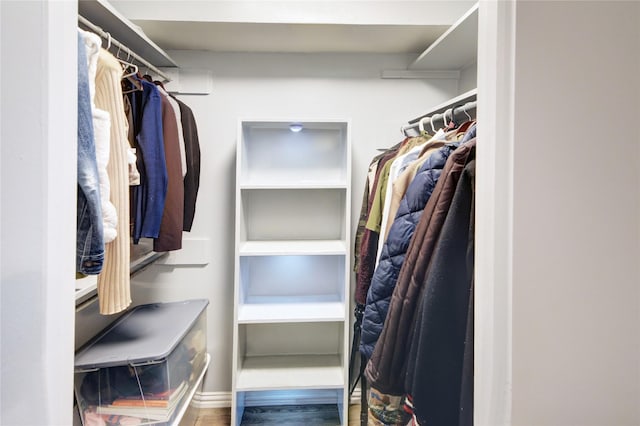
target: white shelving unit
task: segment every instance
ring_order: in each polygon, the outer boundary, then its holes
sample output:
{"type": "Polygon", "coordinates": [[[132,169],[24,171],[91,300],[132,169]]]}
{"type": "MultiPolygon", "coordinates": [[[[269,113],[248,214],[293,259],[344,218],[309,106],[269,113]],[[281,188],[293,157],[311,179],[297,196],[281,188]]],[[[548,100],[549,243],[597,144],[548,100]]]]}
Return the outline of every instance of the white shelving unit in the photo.
{"type": "Polygon", "coordinates": [[[236,193],[236,230],[232,424],[240,426],[245,406],[328,403],[336,404],[343,425],[347,424],[349,318],[350,178],[350,129],[348,120],[240,120],[238,130],[236,193]],[[300,122],[302,130],[294,133],[289,126],[300,122]]]}

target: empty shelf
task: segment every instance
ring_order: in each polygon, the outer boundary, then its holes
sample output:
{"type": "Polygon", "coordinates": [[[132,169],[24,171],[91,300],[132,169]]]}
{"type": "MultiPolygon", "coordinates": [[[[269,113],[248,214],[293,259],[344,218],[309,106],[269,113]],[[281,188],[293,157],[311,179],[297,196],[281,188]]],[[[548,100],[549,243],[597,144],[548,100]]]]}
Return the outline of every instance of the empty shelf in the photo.
{"type": "Polygon", "coordinates": [[[340,255],[347,254],[347,248],[345,242],[341,240],[290,240],[288,241],[248,241],[240,244],[239,252],[240,256],[279,255],[340,255]]]}
{"type": "Polygon", "coordinates": [[[345,307],[344,303],[338,302],[316,302],[314,303],[252,303],[239,305],[238,318],[238,323],[269,323],[292,322],[310,322],[341,321],[345,321],[345,307]]]}
{"type": "Polygon", "coordinates": [[[261,390],[306,389],[340,388],[345,385],[343,369],[339,355],[286,355],[281,356],[266,356],[246,357],[237,377],[236,389],[240,391],[261,390]]]}

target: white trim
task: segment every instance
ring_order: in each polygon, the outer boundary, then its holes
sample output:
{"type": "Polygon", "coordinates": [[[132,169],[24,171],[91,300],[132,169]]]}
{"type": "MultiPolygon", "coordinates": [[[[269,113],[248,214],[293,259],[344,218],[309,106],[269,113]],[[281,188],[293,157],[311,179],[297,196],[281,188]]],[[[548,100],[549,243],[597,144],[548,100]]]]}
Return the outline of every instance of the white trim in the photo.
{"type": "Polygon", "coordinates": [[[192,400],[191,404],[196,408],[224,408],[231,407],[231,392],[196,392],[192,400]]]}
{"type": "Polygon", "coordinates": [[[494,426],[511,424],[512,386],[512,305],[513,188],[513,181],[515,69],[515,2],[481,1],[479,6],[478,103],[477,113],[479,132],[482,140],[477,149],[476,212],[475,297],[474,423],[479,426],[489,425],[494,426]]]}
{"type": "Polygon", "coordinates": [[[359,387],[357,387],[353,392],[350,399],[350,404],[356,404],[360,403],[361,395],[361,388],[359,387]]]}

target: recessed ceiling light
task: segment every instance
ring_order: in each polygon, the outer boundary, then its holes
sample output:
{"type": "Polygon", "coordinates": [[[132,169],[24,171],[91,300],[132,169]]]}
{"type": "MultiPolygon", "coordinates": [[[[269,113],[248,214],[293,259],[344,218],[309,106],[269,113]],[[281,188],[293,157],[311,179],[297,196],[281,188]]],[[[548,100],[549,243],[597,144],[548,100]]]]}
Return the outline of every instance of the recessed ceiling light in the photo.
{"type": "Polygon", "coordinates": [[[300,132],[303,128],[303,124],[301,123],[291,123],[289,126],[290,131],[295,132],[295,133],[300,132]]]}

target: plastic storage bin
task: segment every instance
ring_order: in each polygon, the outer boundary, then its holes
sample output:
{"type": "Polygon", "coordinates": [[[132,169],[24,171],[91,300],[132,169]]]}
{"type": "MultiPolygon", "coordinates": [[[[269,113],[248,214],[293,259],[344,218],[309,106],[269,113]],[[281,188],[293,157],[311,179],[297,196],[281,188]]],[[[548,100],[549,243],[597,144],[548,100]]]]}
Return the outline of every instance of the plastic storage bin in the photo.
{"type": "Polygon", "coordinates": [[[79,351],[75,358],[75,392],[83,425],[128,424],[142,425],[151,424],[171,424],[202,374],[207,362],[206,347],[206,314],[207,300],[192,300],[183,302],[149,304],[136,307],[122,317],[79,351]]]}

